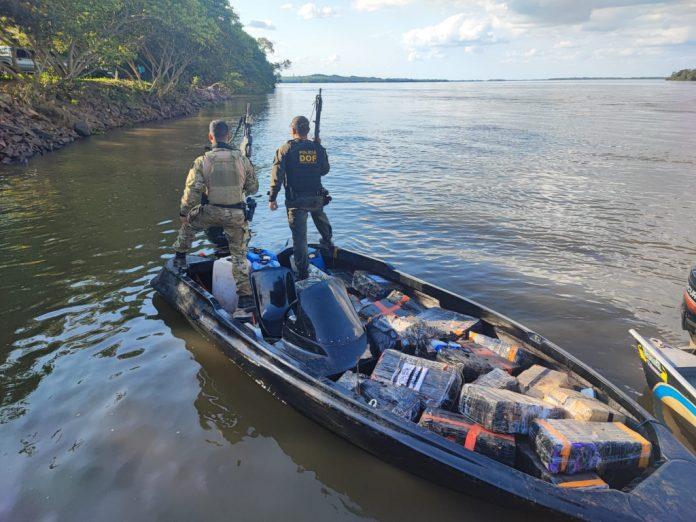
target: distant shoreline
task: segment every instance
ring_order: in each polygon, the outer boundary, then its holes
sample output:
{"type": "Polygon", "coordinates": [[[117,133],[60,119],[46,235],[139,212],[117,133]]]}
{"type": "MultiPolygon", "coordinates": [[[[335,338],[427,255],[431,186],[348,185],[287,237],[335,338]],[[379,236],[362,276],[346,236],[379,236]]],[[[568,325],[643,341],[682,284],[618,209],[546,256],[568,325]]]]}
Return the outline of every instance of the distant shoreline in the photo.
{"type": "Polygon", "coordinates": [[[558,77],[535,79],[488,79],[484,80],[480,79],[458,80],[434,79],[390,78],[350,76],[328,75],[308,75],[306,76],[294,76],[282,77],[279,83],[301,83],[305,84],[316,83],[475,83],[498,82],[523,82],[546,81],[581,81],[604,80],[666,80],[668,77],[656,76],[632,77],[558,77]]]}

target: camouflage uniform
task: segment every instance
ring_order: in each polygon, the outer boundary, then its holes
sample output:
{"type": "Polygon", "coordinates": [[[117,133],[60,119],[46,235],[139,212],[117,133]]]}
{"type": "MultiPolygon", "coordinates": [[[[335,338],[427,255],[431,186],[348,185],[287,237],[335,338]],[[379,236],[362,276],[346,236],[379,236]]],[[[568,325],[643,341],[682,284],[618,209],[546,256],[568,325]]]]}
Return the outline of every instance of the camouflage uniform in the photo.
{"type": "Polygon", "coordinates": [[[180,216],[188,216],[188,222],[182,225],[174,248],[181,253],[188,252],[197,232],[216,226],[223,227],[229,246],[233,264],[233,273],[240,295],[251,295],[246,254],[249,238],[249,230],[242,207],[246,195],[255,194],[258,190],[258,181],[252,164],[240,151],[225,144],[216,144],[211,151],[197,158],[187,177],[185,190],[181,201],[180,216]],[[202,205],[201,200],[204,193],[208,199],[208,204],[202,205]]]}
{"type": "Polygon", "coordinates": [[[326,149],[316,142],[305,139],[295,139],[287,142],[277,150],[273,164],[269,197],[270,202],[275,202],[281,187],[285,188],[285,199],[289,224],[292,234],[294,256],[300,280],[308,277],[307,219],[309,213],[321,237],[321,245],[328,248],[332,246],[332,228],[324,209],[324,200],[322,190],[321,177],[329,173],[330,167],[326,149]]]}

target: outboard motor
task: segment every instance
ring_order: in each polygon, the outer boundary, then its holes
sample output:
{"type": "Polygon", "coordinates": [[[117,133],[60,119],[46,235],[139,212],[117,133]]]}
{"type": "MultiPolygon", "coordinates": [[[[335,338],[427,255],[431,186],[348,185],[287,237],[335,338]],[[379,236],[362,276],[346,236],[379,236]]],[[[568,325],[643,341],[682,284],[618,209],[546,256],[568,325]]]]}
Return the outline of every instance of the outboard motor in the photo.
{"type": "Polygon", "coordinates": [[[682,308],[682,325],[683,329],[688,331],[692,337],[692,341],[696,342],[696,267],[694,267],[690,274],[687,287],[684,293],[682,308]]]}
{"type": "Polygon", "coordinates": [[[344,285],[340,280],[332,277],[306,288],[299,295],[294,310],[294,315],[290,316],[284,325],[282,333],[284,351],[293,358],[302,362],[304,367],[316,376],[333,376],[354,367],[367,349],[367,338],[362,324],[354,309],[344,285]]]}
{"type": "Polygon", "coordinates": [[[288,268],[278,267],[254,271],[250,275],[250,281],[253,295],[257,309],[259,325],[264,336],[277,339],[281,337],[283,326],[291,306],[296,300],[295,284],[293,274],[288,268]]]}

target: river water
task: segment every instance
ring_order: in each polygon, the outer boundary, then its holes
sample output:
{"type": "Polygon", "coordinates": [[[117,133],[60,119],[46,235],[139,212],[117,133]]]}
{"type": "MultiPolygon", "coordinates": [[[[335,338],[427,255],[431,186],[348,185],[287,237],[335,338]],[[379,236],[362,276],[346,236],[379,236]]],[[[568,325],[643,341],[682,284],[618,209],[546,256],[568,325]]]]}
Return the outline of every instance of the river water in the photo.
{"type": "MultiPolygon", "coordinates": [[[[209,119],[216,117],[238,118],[247,100],[243,98],[194,117],[123,130],[92,138],[24,165],[0,168],[0,520],[378,519],[385,520],[509,518],[506,510],[432,485],[381,462],[321,428],[267,394],[194,331],[148,287],[174,242],[178,203],[187,169],[204,144],[209,119]]],[[[690,264],[696,259],[694,183],[696,172],[696,89],[687,83],[656,81],[565,81],[445,84],[325,85],[324,139],[334,167],[326,182],[335,199],[328,209],[339,244],[386,259],[406,271],[484,303],[533,328],[578,356],[650,407],[637,357],[631,351],[628,328],[683,343],[678,307],[690,264]]],[[[310,112],[316,85],[282,85],[271,96],[249,98],[257,115],[255,159],[265,194],[273,152],[286,138],[291,116],[310,112]]],[[[278,248],[290,237],[282,211],[272,214],[260,205],[254,225],[254,245],[278,248]]]]}

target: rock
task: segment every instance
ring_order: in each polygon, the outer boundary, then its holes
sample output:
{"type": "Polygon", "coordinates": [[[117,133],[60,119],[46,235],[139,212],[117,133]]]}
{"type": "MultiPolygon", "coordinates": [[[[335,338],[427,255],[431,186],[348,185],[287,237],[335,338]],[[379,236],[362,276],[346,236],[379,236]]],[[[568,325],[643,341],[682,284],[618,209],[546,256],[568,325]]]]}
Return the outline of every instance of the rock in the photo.
{"type": "Polygon", "coordinates": [[[76,132],[81,136],[86,137],[91,135],[91,130],[89,126],[84,120],[79,120],[81,121],[76,122],[73,127],[76,132]]]}

